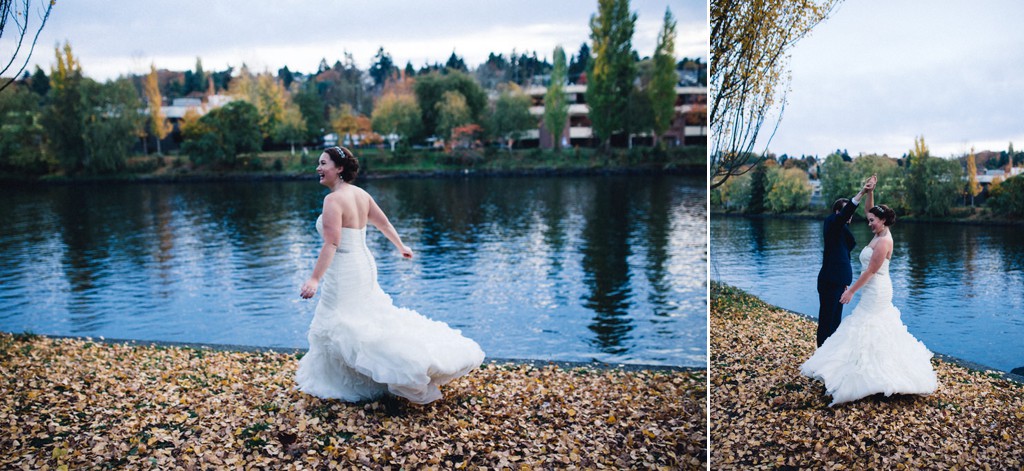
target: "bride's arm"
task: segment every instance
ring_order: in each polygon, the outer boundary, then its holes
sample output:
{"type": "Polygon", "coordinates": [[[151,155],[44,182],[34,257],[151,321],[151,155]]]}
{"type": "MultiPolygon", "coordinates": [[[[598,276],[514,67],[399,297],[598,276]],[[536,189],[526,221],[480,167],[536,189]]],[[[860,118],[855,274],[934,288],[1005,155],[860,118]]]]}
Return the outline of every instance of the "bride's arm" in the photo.
{"type": "Polygon", "coordinates": [[[883,263],[892,243],[890,239],[880,239],[873,250],[872,255],[867,268],[860,276],[855,283],[844,292],[840,299],[840,303],[845,304],[850,302],[855,292],[864,286],[879,269],[883,263]]]}
{"type": "Polygon", "coordinates": [[[877,183],[877,177],[874,175],[872,175],[865,184],[866,196],[864,208],[865,219],[869,210],[874,207],[874,202],[873,191],[877,183]],[[870,184],[870,187],[867,186],[870,184]]]}
{"type": "Polygon", "coordinates": [[[300,297],[308,299],[315,295],[320,280],[330,265],[340,243],[341,237],[342,211],[341,206],[330,202],[325,198],[323,209],[323,244],[319,253],[312,275],[303,285],[300,292],[300,297]]]}
{"type": "Polygon", "coordinates": [[[384,234],[387,239],[398,249],[404,258],[412,258],[413,256],[411,249],[404,245],[399,235],[384,213],[370,196],[369,207],[368,222],[373,225],[384,234]]]}

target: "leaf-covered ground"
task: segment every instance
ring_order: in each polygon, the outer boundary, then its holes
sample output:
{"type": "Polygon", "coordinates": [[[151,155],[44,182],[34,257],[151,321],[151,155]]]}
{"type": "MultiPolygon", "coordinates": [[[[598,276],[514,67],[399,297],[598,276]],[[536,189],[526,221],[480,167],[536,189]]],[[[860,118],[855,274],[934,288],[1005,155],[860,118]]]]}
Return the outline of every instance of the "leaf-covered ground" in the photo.
{"type": "Polygon", "coordinates": [[[281,353],[248,353],[186,348],[97,343],[81,340],[0,334],[0,469],[154,468],[159,469],[303,469],[402,468],[475,469],[480,467],[518,469],[623,468],[697,469],[706,467],[706,376],[704,372],[606,370],[491,362],[444,388],[445,399],[420,407],[399,399],[353,404],[315,398],[293,390],[297,355],[281,353]]]}
{"type": "Polygon", "coordinates": [[[722,469],[1024,469],[1024,387],[993,372],[979,372],[933,358],[940,385],[937,392],[929,396],[877,395],[831,408],[822,383],[800,375],[799,367],[815,350],[815,322],[769,305],[736,289],[713,282],[710,313],[711,468],[722,469]]]}

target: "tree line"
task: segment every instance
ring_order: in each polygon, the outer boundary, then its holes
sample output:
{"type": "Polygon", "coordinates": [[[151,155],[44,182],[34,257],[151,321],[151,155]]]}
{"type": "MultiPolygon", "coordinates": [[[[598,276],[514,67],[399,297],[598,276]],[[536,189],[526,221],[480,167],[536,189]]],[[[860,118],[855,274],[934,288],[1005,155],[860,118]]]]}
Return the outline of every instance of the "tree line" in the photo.
{"type": "Polygon", "coordinates": [[[822,204],[827,208],[837,199],[854,195],[868,176],[878,175],[878,184],[875,190],[875,201],[892,207],[898,214],[937,217],[950,217],[958,206],[975,206],[983,192],[977,178],[977,168],[1004,169],[1006,177],[995,176],[985,193],[984,206],[996,214],[1012,217],[1024,217],[1024,177],[1011,175],[1012,166],[1024,164],[1024,152],[1015,152],[1011,143],[1007,152],[986,153],[984,164],[979,162],[973,148],[968,155],[953,160],[932,156],[923,137],[917,137],[910,151],[899,158],[870,154],[852,158],[844,151],[838,150],[821,161],[811,156],[795,157],[769,155],[747,171],[735,176],[711,191],[711,203],[714,207],[750,213],[781,213],[808,210],[812,194],[811,178],[820,181],[822,204]]]}
{"type": "Polygon", "coordinates": [[[667,8],[654,55],[641,58],[631,45],[636,14],[630,12],[628,0],[600,0],[598,12],[591,16],[591,41],[567,60],[560,46],[552,52],[553,64],[528,54],[493,54],[472,72],[454,52],[445,64],[399,68],[382,46],[366,71],[359,68],[349,52],[331,66],[324,59],[315,73],[301,74],[284,67],[276,72],[252,72],[245,66],[207,73],[198,58],[194,70],[176,73],[151,67],[149,74],[124,76],[101,83],[84,76],[82,65],[68,42],[55,50],[56,62],[48,75],[38,67],[0,95],[0,172],[30,174],[102,174],[122,171],[133,150],[141,141],[144,153],[162,153],[161,144],[173,130],[162,109],[171,98],[228,95],[232,101],[202,114],[191,111],[182,118],[174,135],[184,153],[197,165],[212,164],[230,168],[243,156],[271,147],[319,144],[325,133],[336,132],[341,144],[409,146],[440,140],[449,148],[493,140],[511,148],[526,131],[538,128],[538,119],[529,114],[533,100],[522,88],[539,80],[548,86],[543,127],[560,136],[567,120],[566,84],[587,83],[586,97],[596,139],[607,146],[613,134],[644,132],[664,133],[674,116],[675,90],[680,71],[704,68],[700,61],[677,60],[674,54],[675,20],[667,8]]]}

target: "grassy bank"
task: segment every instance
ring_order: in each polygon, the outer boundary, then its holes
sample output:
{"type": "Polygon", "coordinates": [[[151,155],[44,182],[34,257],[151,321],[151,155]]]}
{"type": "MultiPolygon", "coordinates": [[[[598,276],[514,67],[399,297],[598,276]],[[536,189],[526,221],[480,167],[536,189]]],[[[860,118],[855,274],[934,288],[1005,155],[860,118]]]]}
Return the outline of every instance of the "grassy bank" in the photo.
{"type": "Polygon", "coordinates": [[[315,398],[293,390],[296,354],[234,351],[97,343],[81,340],[0,334],[0,468],[48,469],[109,468],[201,469],[224,468],[304,469],[403,468],[475,469],[483,467],[516,469],[627,468],[699,469],[706,466],[705,372],[603,370],[505,363],[490,363],[443,388],[444,399],[422,407],[395,399],[355,404],[315,398]]]}
{"type": "Polygon", "coordinates": [[[1024,464],[1024,387],[996,373],[968,369],[949,362],[933,359],[940,385],[937,392],[929,396],[878,395],[831,408],[822,383],[800,375],[798,366],[814,352],[814,322],[767,304],[739,290],[713,282],[710,304],[711,464],[714,469],[1020,469],[1024,464]]]}
{"type": "MultiPolygon", "coordinates": [[[[537,149],[519,149],[512,151],[491,148],[483,149],[456,149],[450,152],[419,150],[399,150],[395,152],[378,148],[355,149],[361,165],[360,175],[364,178],[403,176],[484,174],[592,174],[613,172],[626,173],[665,173],[685,175],[706,175],[706,147],[683,147],[664,150],[638,147],[633,149],[613,149],[608,152],[588,148],[565,149],[560,152],[537,149]]],[[[87,181],[179,181],[213,179],[288,179],[312,176],[319,153],[316,149],[305,152],[277,151],[241,156],[232,165],[220,164],[195,165],[187,155],[137,156],[130,158],[122,171],[113,174],[95,175],[83,174],[70,176],[59,172],[42,176],[0,175],[2,179],[10,181],[37,181],[60,182],[87,181]]]]}

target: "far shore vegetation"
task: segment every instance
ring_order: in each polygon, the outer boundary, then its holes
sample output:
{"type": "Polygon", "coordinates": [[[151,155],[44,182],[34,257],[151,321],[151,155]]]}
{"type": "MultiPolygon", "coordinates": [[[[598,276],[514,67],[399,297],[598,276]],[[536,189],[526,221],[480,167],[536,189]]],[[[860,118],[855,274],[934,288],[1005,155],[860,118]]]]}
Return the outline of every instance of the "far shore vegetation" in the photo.
{"type": "Polygon", "coordinates": [[[635,51],[632,42],[638,19],[626,0],[601,1],[590,21],[591,41],[569,56],[560,46],[551,51],[491,54],[487,61],[472,69],[454,52],[445,63],[400,66],[382,46],[364,71],[349,53],[332,65],[324,58],[315,72],[303,73],[283,67],[277,71],[253,71],[246,67],[207,71],[198,57],[193,71],[169,71],[150,63],[148,73],[126,75],[102,82],[91,79],[68,41],[54,49],[55,65],[48,71],[26,72],[0,94],[0,176],[7,180],[184,179],[214,175],[291,175],[311,170],[322,148],[338,144],[354,149],[366,175],[451,172],[643,170],[653,172],[705,174],[707,63],[675,56],[676,18],[666,8],[654,51],[635,51]]]}
{"type": "Polygon", "coordinates": [[[913,149],[899,157],[869,154],[852,157],[844,150],[838,150],[823,159],[812,156],[768,155],[710,191],[711,212],[723,214],[763,215],[775,217],[823,217],[838,198],[855,196],[865,178],[876,174],[879,180],[874,197],[875,204],[885,204],[893,208],[901,220],[966,222],[984,224],[1024,224],[1024,156],[1024,152],[1015,151],[1011,142],[1005,151],[971,151],[965,155],[947,158],[931,156],[922,136],[915,140],[913,149]]]}
{"type": "MultiPolygon", "coordinates": [[[[706,151],[704,147],[693,146],[666,149],[652,148],[616,149],[608,151],[586,148],[565,149],[560,152],[538,149],[461,149],[456,151],[399,149],[393,152],[387,149],[370,148],[352,149],[361,163],[359,179],[392,177],[490,175],[567,175],[619,173],[661,174],[702,176],[706,168],[706,151]]],[[[57,183],[99,181],[184,181],[219,179],[294,179],[311,178],[321,151],[319,147],[292,153],[288,151],[267,151],[240,156],[236,164],[229,166],[214,164],[198,165],[186,155],[137,155],[127,159],[125,167],[118,172],[95,175],[69,175],[59,172],[35,176],[20,174],[0,173],[0,180],[19,182],[52,182],[57,183]]]]}

